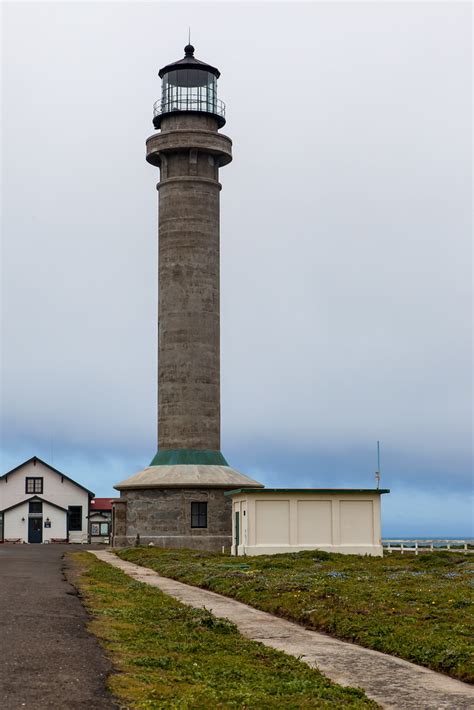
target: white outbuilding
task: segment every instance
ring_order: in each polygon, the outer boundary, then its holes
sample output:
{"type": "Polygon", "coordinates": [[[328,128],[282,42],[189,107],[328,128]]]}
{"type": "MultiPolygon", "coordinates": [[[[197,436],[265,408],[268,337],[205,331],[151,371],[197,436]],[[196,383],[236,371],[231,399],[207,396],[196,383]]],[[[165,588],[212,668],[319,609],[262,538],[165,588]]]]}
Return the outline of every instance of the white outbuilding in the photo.
{"type": "Polygon", "coordinates": [[[381,533],[381,494],[389,493],[389,489],[328,489],[242,488],[225,493],[232,498],[232,546],[231,551],[233,555],[248,555],[271,554],[317,549],[329,552],[378,556],[383,556],[381,533]]]}
{"type": "Polygon", "coordinates": [[[60,541],[82,543],[88,541],[88,521],[90,501],[94,494],[83,486],[76,482],[60,471],[35,456],[0,477],[0,542],[48,543],[60,541]]]}
{"type": "Polygon", "coordinates": [[[94,498],[90,501],[89,524],[90,543],[102,543],[109,544],[112,534],[112,498],[94,498]]]}

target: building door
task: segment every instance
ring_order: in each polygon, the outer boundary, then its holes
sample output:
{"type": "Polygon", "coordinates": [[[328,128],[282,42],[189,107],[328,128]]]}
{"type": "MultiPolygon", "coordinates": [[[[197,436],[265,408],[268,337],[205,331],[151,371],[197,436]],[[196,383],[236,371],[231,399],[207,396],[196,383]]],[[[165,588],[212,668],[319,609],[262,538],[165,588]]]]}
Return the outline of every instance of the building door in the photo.
{"type": "MultiPolygon", "coordinates": [[[[235,545],[236,549],[239,546],[240,542],[240,514],[239,512],[235,512],[235,545]]],[[[237,549],[236,552],[237,554],[237,549]]]]}
{"type": "Polygon", "coordinates": [[[28,522],[28,543],[42,543],[42,517],[29,517],[28,522]]]}

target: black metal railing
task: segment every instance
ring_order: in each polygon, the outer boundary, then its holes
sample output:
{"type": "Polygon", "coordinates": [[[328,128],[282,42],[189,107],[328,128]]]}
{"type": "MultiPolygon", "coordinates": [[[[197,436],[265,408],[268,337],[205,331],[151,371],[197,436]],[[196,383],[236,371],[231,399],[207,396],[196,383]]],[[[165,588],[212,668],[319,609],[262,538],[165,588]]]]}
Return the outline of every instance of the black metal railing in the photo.
{"type": "Polygon", "coordinates": [[[160,99],[153,104],[154,119],[167,113],[183,111],[184,112],[201,112],[214,114],[220,118],[225,120],[225,103],[221,100],[216,98],[210,99],[202,99],[187,97],[172,99],[160,99]]]}

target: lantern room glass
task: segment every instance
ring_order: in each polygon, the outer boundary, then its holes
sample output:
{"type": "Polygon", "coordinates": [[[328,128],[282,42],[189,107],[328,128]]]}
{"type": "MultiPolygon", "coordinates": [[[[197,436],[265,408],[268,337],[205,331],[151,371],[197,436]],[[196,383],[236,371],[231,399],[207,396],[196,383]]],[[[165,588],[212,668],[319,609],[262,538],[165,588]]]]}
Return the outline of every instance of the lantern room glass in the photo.
{"type": "Polygon", "coordinates": [[[217,81],[215,75],[207,71],[196,69],[182,69],[169,72],[163,76],[162,89],[161,112],[165,113],[175,111],[193,111],[217,113],[217,81]]]}

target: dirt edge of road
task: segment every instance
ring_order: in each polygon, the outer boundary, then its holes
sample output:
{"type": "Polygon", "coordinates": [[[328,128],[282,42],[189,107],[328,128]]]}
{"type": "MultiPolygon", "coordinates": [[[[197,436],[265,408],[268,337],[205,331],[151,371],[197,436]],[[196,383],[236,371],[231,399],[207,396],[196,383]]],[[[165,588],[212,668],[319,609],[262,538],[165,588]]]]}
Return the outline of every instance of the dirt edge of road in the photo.
{"type": "Polygon", "coordinates": [[[79,566],[75,563],[73,558],[74,552],[68,552],[63,553],[61,560],[61,573],[63,581],[68,587],[66,594],[77,597],[78,601],[81,605],[84,611],[86,617],[85,622],[85,627],[87,632],[95,642],[99,648],[102,655],[106,671],[103,681],[103,697],[107,698],[117,710],[128,710],[130,709],[111,693],[107,686],[108,680],[110,677],[118,672],[114,667],[108,651],[101,643],[99,638],[89,631],[89,622],[93,620],[93,617],[84,603],[82,594],[77,581],[81,574],[79,566]]]}

